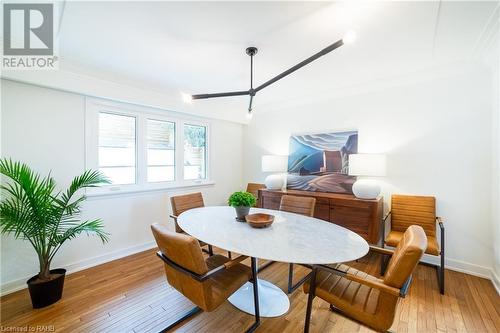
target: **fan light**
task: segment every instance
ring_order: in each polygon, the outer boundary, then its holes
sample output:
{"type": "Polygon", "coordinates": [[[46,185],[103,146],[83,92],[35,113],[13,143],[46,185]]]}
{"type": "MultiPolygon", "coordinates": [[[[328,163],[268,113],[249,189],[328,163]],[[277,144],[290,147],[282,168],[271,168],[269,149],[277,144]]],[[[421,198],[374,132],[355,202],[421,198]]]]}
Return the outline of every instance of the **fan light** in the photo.
{"type": "Polygon", "coordinates": [[[248,119],[252,119],[253,115],[254,114],[250,111],[248,111],[246,115],[247,120],[248,119]]]}
{"type": "Polygon", "coordinates": [[[351,44],[355,42],[357,35],[356,37],[356,32],[351,30],[346,33],[343,38],[342,41],[347,44],[351,44]]]}
{"type": "Polygon", "coordinates": [[[181,95],[184,102],[189,104],[192,103],[193,100],[192,95],[182,92],[181,91],[181,95]]]}

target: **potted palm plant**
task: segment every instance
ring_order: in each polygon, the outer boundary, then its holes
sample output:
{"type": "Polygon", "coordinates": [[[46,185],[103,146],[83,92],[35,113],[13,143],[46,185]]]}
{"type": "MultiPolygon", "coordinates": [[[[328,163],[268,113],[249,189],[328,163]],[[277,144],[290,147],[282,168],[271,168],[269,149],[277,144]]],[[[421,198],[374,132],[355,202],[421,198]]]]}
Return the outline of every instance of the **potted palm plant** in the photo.
{"type": "Polygon", "coordinates": [[[50,269],[52,260],[65,241],[75,238],[82,233],[97,235],[103,243],[108,242],[108,235],[104,230],[102,221],[98,219],[81,222],[79,218],[81,204],[85,199],[84,195],[77,195],[78,191],[85,188],[98,186],[110,182],[100,172],[89,170],[74,179],[66,191],[57,191],[55,182],[50,174],[43,178],[30,169],[26,164],[3,158],[0,162],[0,173],[10,179],[1,183],[2,199],[0,203],[0,234],[10,234],[16,238],[28,241],[34,247],[39,263],[39,273],[27,281],[33,307],[40,308],[56,302],[61,298],[66,270],[61,268],[57,269],[50,269]]]}
{"type": "Polygon", "coordinates": [[[235,192],[228,198],[228,204],[235,208],[237,217],[236,216],[236,220],[241,222],[245,221],[245,216],[249,214],[250,207],[254,206],[256,202],[256,198],[252,194],[248,192],[235,192]]]}

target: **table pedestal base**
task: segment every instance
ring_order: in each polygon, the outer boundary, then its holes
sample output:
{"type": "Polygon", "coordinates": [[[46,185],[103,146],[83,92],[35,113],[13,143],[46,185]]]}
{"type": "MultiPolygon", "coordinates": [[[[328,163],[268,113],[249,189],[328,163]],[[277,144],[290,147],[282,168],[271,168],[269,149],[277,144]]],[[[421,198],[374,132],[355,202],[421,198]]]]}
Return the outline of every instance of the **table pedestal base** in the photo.
{"type": "MultiPolygon", "coordinates": [[[[261,317],[277,317],[286,313],[290,306],[289,298],[287,296],[281,289],[266,280],[258,279],[258,285],[259,307],[261,317]]],[[[239,309],[249,314],[254,315],[254,308],[253,287],[252,283],[247,282],[239,289],[228,298],[229,302],[239,309]]]]}

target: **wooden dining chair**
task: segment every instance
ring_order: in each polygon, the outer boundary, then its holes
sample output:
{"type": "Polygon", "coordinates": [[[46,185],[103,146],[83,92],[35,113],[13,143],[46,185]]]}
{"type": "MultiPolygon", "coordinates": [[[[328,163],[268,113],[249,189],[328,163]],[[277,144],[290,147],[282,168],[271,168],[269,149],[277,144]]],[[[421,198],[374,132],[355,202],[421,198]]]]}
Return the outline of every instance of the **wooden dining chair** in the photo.
{"type": "Polygon", "coordinates": [[[309,332],[313,299],[317,296],[330,304],[330,309],[373,329],[385,333],[392,325],[400,297],[405,297],[408,291],[412,274],[427,247],[427,237],[422,227],[414,225],[407,228],[402,237],[395,251],[371,246],[371,250],[391,257],[385,274],[381,279],[345,265],[314,265],[310,278],[303,286],[304,292],[309,294],[307,304],[304,332],[309,332]]]}
{"type": "MultiPolygon", "coordinates": [[[[391,211],[383,218],[382,225],[382,234],[385,238],[381,246],[387,245],[393,247],[397,246],[402,238],[403,234],[410,225],[420,225],[425,232],[428,240],[428,244],[425,253],[431,255],[440,257],[440,265],[433,265],[436,269],[440,293],[444,295],[445,285],[444,269],[445,251],[445,232],[442,218],[436,216],[436,197],[428,196],[398,195],[394,194],[391,198],[391,211]],[[437,226],[440,230],[440,245],[437,239],[437,226]],[[386,223],[389,223],[389,233],[385,236],[387,228],[386,223]]],[[[382,261],[381,273],[383,273],[385,266],[385,261],[382,261]]]]}
{"type": "MultiPolygon", "coordinates": [[[[196,193],[187,194],[183,195],[173,196],[170,198],[172,210],[170,217],[174,220],[176,232],[181,233],[186,233],[180,227],[177,222],[177,219],[180,214],[190,209],[205,207],[203,198],[202,193],[198,192],[196,193]]],[[[211,256],[213,255],[213,249],[212,245],[200,241],[200,246],[208,246],[208,251],[204,249],[202,250],[207,253],[211,256]]],[[[228,257],[231,258],[231,252],[228,251],[228,257]]]]}
{"type": "Polygon", "coordinates": [[[246,192],[252,193],[251,194],[256,198],[256,202],[255,207],[260,207],[260,205],[258,191],[260,189],[266,188],[265,184],[253,183],[248,183],[247,185],[246,192]]]}
{"type": "MultiPolygon", "coordinates": [[[[281,196],[280,211],[284,211],[303,215],[311,217],[314,215],[315,205],[316,199],[311,197],[305,197],[286,195],[281,196]]],[[[307,276],[302,279],[293,286],[293,270],[294,264],[290,262],[289,267],[288,285],[287,289],[289,294],[296,290],[307,278],[307,276]]]]}
{"type": "Polygon", "coordinates": [[[232,294],[248,281],[252,279],[254,290],[255,322],[247,332],[253,332],[260,323],[260,318],[258,296],[256,258],[251,258],[252,268],[240,263],[248,256],[240,256],[232,260],[220,255],[213,255],[204,260],[200,244],[196,239],[188,235],[171,231],[165,226],[157,223],[150,226],[159,249],[157,256],[163,260],[167,280],[169,284],[196,305],[196,307],[172,321],[167,326],[162,332],[169,330],[202,310],[208,312],[214,311],[232,294]]]}

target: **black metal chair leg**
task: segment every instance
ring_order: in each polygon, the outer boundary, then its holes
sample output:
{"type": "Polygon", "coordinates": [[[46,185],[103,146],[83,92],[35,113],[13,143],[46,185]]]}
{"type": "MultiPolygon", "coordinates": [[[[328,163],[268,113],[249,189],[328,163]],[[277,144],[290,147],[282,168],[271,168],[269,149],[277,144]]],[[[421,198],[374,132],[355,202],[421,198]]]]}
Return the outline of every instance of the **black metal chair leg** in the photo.
{"type": "Polygon", "coordinates": [[[168,326],[161,331],[161,333],[166,332],[182,322],[187,319],[202,311],[202,309],[198,307],[194,307],[194,308],[183,314],[178,318],[174,321],[169,324],[168,325],[168,326]]]}
{"type": "Polygon", "coordinates": [[[260,324],[260,312],[259,308],[258,287],[258,279],[257,262],[256,258],[252,257],[251,258],[252,279],[253,287],[254,301],[255,321],[253,325],[245,332],[249,333],[254,332],[260,324]]]}
{"type": "Polygon", "coordinates": [[[445,273],[445,243],[444,228],[442,224],[443,223],[440,223],[441,235],[441,245],[440,264],[439,281],[440,293],[444,295],[445,285],[444,275],[445,273]]]}
{"type": "Polygon", "coordinates": [[[231,259],[232,259],[232,255],[230,251],[227,251],[228,254],[228,258],[231,259]]]}
{"type": "Polygon", "coordinates": [[[276,262],[274,261],[269,261],[269,262],[264,265],[263,265],[258,268],[258,272],[260,273],[261,272],[276,262]]]}
{"type": "Polygon", "coordinates": [[[310,322],[312,309],[313,300],[315,296],[316,280],[316,275],[317,269],[312,268],[314,269],[310,275],[311,278],[310,283],[310,285],[308,299],[307,303],[306,316],[305,320],[304,333],[308,333],[309,331],[310,322]]]}
{"type": "Polygon", "coordinates": [[[385,273],[385,272],[388,260],[386,257],[387,256],[382,255],[381,257],[381,261],[380,274],[382,277],[385,273]]]}
{"type": "Polygon", "coordinates": [[[444,274],[445,276],[444,258],[444,251],[441,255],[441,263],[439,271],[439,279],[440,293],[444,295],[445,289],[445,279],[444,274]]]}
{"type": "Polygon", "coordinates": [[[291,294],[292,293],[304,283],[309,277],[309,275],[307,275],[300,280],[294,285],[293,282],[293,264],[289,264],[289,273],[287,290],[288,294],[291,294]]]}

